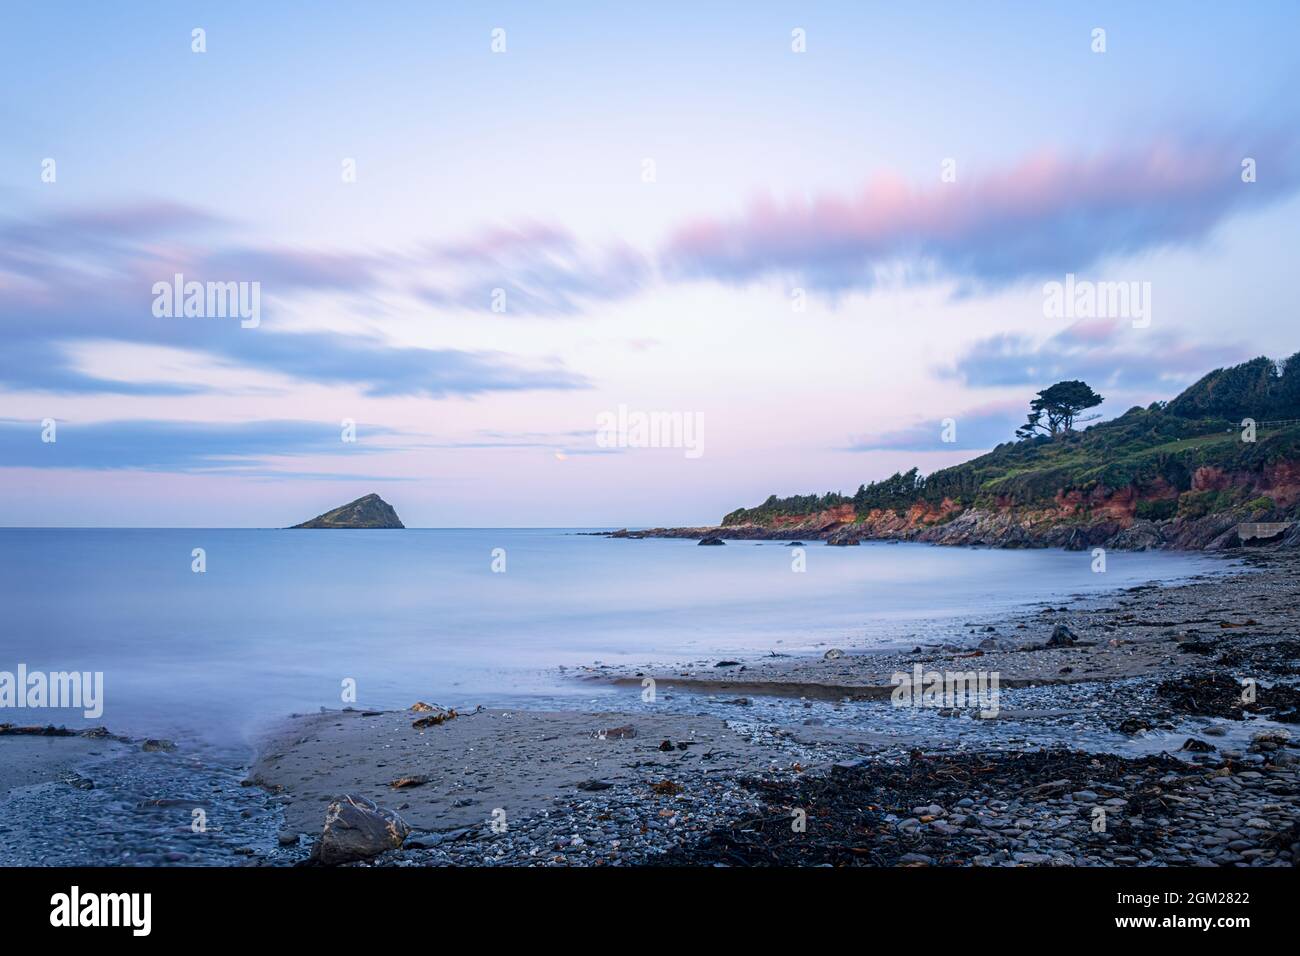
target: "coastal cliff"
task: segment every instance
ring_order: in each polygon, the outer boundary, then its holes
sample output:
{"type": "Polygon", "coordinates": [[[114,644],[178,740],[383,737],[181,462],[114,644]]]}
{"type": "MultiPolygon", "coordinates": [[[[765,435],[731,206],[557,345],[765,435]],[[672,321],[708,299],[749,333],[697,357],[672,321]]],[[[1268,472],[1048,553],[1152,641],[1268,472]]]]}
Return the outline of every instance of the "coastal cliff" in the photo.
{"type": "Polygon", "coordinates": [[[376,494],[369,494],[318,516],[310,520],[291,527],[295,529],[401,529],[405,527],[400,520],[394,508],[376,494]]]}
{"type": "MultiPolygon", "coordinates": [[[[921,501],[902,511],[875,509],[859,516],[850,506],[803,515],[783,515],[779,521],[737,521],[716,526],[654,529],[614,533],[615,537],[723,538],[764,540],[821,540],[834,545],[853,545],[872,540],[920,541],[934,544],[1010,548],[1056,547],[1082,551],[1097,547],[1118,550],[1178,549],[1215,550],[1259,543],[1275,543],[1300,548],[1300,524],[1296,515],[1294,486],[1261,486],[1253,480],[1220,488],[1243,502],[1199,517],[1188,514],[1157,520],[1137,516],[1141,506],[1171,498],[1152,498],[1125,488],[1077,503],[1065,500],[1057,506],[1037,507],[1011,504],[964,508],[946,498],[937,508],[921,501]],[[1292,501],[1292,508],[1260,503],[1270,490],[1278,495],[1273,502],[1292,501]]],[[[1295,469],[1300,462],[1290,461],[1286,468],[1295,469]]]]}
{"type": "Polygon", "coordinates": [[[1209,373],[1171,401],[1133,408],[1120,416],[1079,431],[1022,436],[972,460],[922,476],[916,468],[860,487],[856,493],[770,497],[761,506],[733,510],[715,527],[622,532],[618,536],[701,537],[712,535],[733,539],[822,540],[835,545],[853,545],[866,540],[899,540],[988,547],[1146,550],[1157,548],[1211,550],[1264,542],[1300,547],[1300,357],[1299,353],[1281,364],[1264,357],[1209,373]]]}

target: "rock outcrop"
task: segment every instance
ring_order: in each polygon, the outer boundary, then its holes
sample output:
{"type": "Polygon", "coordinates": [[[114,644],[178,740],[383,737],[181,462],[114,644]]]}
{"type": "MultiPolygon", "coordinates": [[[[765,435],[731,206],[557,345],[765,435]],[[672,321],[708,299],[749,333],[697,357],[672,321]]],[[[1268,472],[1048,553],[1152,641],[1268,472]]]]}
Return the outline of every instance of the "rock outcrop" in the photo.
{"type": "Polygon", "coordinates": [[[292,527],[296,529],[400,529],[405,528],[392,507],[376,494],[370,494],[292,527]]]}
{"type": "Polygon", "coordinates": [[[410,831],[409,827],[396,812],[380,807],[365,797],[349,794],[331,801],[327,807],[322,835],[312,852],[313,859],[322,864],[333,865],[368,859],[390,849],[396,849],[402,845],[410,831]]]}
{"type": "MultiPolygon", "coordinates": [[[[916,515],[872,512],[861,519],[817,531],[800,522],[799,537],[835,546],[851,546],[867,541],[913,541],[944,545],[1001,548],[1060,548],[1085,552],[1097,548],[1130,551],[1164,549],[1213,551],[1243,547],[1237,528],[1248,518],[1238,511],[1210,514],[1197,518],[1181,517],[1157,521],[1092,514],[1063,514],[1053,509],[1008,508],[1002,509],[968,509],[930,525],[916,515]]],[[[788,525],[739,524],[716,527],[658,528],[635,533],[637,538],[654,537],[704,539],[721,537],[743,540],[788,540],[796,535],[788,525]]],[[[1300,547],[1300,520],[1275,539],[1258,542],[1283,547],[1300,547]]]]}

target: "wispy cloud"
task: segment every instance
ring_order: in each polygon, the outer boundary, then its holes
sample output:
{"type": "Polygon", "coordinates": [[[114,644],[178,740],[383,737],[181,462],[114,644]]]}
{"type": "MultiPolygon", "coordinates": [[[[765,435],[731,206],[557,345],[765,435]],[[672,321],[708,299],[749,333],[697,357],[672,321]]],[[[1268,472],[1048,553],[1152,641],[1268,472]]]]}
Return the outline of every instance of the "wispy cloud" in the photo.
{"type": "Polygon", "coordinates": [[[582,246],[572,235],[553,226],[530,224],[520,227],[490,229],[461,241],[431,245],[425,256],[417,257],[415,265],[430,271],[432,276],[416,279],[418,297],[427,304],[489,314],[498,300],[506,315],[561,316],[577,314],[595,304],[625,298],[639,292],[650,273],[650,265],[645,256],[626,244],[616,243],[595,249],[582,246]]]}
{"type": "Polygon", "coordinates": [[[495,391],[586,388],[589,381],[556,362],[529,365],[501,352],[397,346],[373,334],[287,331],[277,320],[273,298],[301,292],[365,292],[380,284],[381,261],[373,257],[293,249],[271,250],[227,244],[208,233],[219,220],[200,211],[167,203],[58,215],[44,222],[12,221],[0,227],[0,329],[8,342],[0,358],[0,383],[12,388],[66,392],[173,395],[203,391],[201,384],[110,381],[83,373],[71,359],[73,343],[96,340],[167,346],[208,354],[214,361],[282,374],[313,383],[354,386],[369,395],[471,395],[495,391]],[[158,318],[152,312],[153,286],[180,273],[190,282],[259,282],[267,316],[256,330],[242,328],[236,319],[158,318]]]}
{"type": "Polygon", "coordinates": [[[1043,341],[1024,334],[998,334],[973,343],[950,365],[939,370],[940,375],[973,387],[1032,386],[1037,389],[1062,379],[1084,379],[1096,388],[1132,393],[1160,392],[1159,397],[1172,397],[1171,391],[1191,382],[1207,370],[1246,359],[1250,353],[1244,347],[1229,345],[1203,345],[1186,342],[1169,332],[1151,329],[1132,330],[1128,323],[1112,320],[1079,321],[1043,341]]]}
{"type": "MultiPolygon", "coordinates": [[[[951,282],[964,291],[1084,270],[1104,259],[1202,240],[1218,224],[1240,211],[1278,201],[1300,187],[1300,152],[1292,135],[1241,137],[1266,173],[1256,182],[1242,183],[1239,163],[1246,150],[1237,140],[1184,137],[1081,155],[1044,151],[1000,170],[921,187],[887,174],[876,175],[857,196],[825,195],[802,202],[759,201],[737,218],[696,218],[675,231],[653,256],[619,242],[587,243],[549,222],[503,226],[384,253],[257,245],[234,239],[235,226],[204,210],[163,202],[74,211],[0,224],[0,329],[8,343],[0,359],[0,385],[29,390],[171,395],[204,390],[197,382],[106,381],[77,367],[70,345],[97,339],[178,348],[206,354],[215,362],[286,375],[306,382],[354,387],[369,395],[472,395],[487,392],[587,388],[588,379],[556,362],[525,362],[500,352],[411,347],[387,340],[377,319],[357,332],[312,330],[298,318],[291,328],[282,309],[310,309],[314,293],[363,311],[367,301],[406,302],[412,308],[492,317],[494,304],[508,316],[571,316],[641,293],[650,282],[713,281],[744,283],[774,276],[794,276],[815,294],[871,288],[882,274],[951,282]],[[179,273],[194,282],[260,282],[266,318],[254,333],[233,321],[157,318],[151,312],[152,286],[179,273]]],[[[1064,333],[1042,347],[1013,334],[987,340],[965,357],[952,374],[974,384],[1015,384],[1073,369],[1115,385],[1138,387],[1151,381],[1151,338],[1129,353],[1090,348],[1064,333]]],[[[1213,349],[1161,351],[1166,369],[1194,371],[1231,358],[1213,349]]]]}
{"type": "MultiPolygon", "coordinates": [[[[280,471],[274,467],[276,460],[302,456],[364,456],[401,450],[400,433],[379,426],[365,425],[357,427],[365,441],[343,442],[338,426],[319,422],[275,420],[231,424],[158,420],[129,420],[88,423],[57,422],[56,442],[44,442],[40,422],[0,420],[0,463],[1,467],[139,471],[271,477],[304,477],[302,470],[280,471]]],[[[378,480],[377,476],[312,472],[311,477],[338,479],[363,477],[378,480]]]]}
{"type": "Polygon", "coordinates": [[[1209,369],[1239,362],[1251,356],[1248,349],[1234,345],[1201,345],[1185,342],[1173,333],[1150,329],[1132,330],[1129,323],[1115,320],[1088,320],[1075,323],[1042,341],[1026,334],[999,334],[975,341],[950,364],[935,370],[938,376],[972,388],[1024,388],[1024,398],[992,402],[949,415],[935,415],[899,429],[852,437],[848,451],[904,450],[915,451],[985,449],[1013,439],[1016,428],[1023,424],[1030,400],[1037,391],[1057,381],[1076,378],[1086,381],[1109,399],[1102,409],[1118,412],[1132,403],[1170,398],[1209,369]],[[943,441],[945,417],[953,419],[953,442],[943,441]]]}
{"type": "Polygon", "coordinates": [[[823,195],[807,200],[758,200],[740,217],[697,219],[678,230],[662,251],[661,266],[669,277],[743,283],[770,276],[790,276],[823,291],[873,288],[882,271],[989,287],[1086,268],[1109,256],[1126,255],[1200,240],[1231,213],[1283,199],[1300,187],[1300,156],[1293,136],[1270,135],[1241,142],[1192,138],[1156,141],[1140,148],[1113,149],[1083,156],[1047,150],[999,171],[939,182],[937,165],[933,185],[916,186],[895,175],[877,174],[854,196],[823,195]],[[1243,183],[1240,163],[1247,154],[1266,164],[1270,174],[1257,182],[1243,183]]]}
{"type": "Polygon", "coordinates": [[[505,432],[493,430],[480,430],[474,438],[450,441],[419,442],[417,447],[456,450],[473,450],[532,449],[560,453],[566,456],[620,454],[627,450],[620,448],[596,448],[596,430],[592,428],[549,432],[505,432]]]}

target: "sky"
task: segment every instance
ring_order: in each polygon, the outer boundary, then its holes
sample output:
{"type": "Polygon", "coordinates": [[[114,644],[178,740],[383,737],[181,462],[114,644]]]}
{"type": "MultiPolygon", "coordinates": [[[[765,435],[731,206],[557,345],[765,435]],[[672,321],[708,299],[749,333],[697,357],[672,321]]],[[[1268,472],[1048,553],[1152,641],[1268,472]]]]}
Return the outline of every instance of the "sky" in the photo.
{"type": "Polygon", "coordinates": [[[1262,354],[1280,360],[1299,351],[1292,280],[1300,233],[1300,174],[1295,3],[760,3],[676,4],[187,3],[183,2],[8,4],[0,35],[0,526],[280,527],[376,491],[413,527],[705,525],[772,495],[846,490],[915,465],[929,473],[1011,439],[1036,391],[1061,379],[1082,378],[1104,395],[1103,416],[1171,397],[1206,371],[1262,354]],[[1052,310],[1051,288],[1112,293],[1052,310]]]}

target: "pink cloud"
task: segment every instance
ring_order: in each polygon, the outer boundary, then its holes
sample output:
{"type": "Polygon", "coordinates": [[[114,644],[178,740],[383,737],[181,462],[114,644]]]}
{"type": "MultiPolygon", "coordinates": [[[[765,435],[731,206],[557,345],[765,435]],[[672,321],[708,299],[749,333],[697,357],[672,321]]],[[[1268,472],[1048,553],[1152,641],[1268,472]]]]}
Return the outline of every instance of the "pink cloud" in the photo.
{"type": "Polygon", "coordinates": [[[831,289],[871,287],[875,269],[897,263],[927,266],[948,277],[993,285],[1082,269],[1109,255],[1133,253],[1172,244],[1196,242],[1235,211],[1285,197],[1300,184],[1300,160],[1292,137],[1268,137],[1251,154],[1271,171],[1267,182],[1244,183],[1239,175],[1243,149],[1225,142],[1157,140],[1142,147],[1075,157],[1046,149],[1000,171],[940,182],[919,186],[891,173],[876,174],[854,197],[827,195],[781,203],[769,197],[757,198],[740,217],[695,219],[676,230],[662,250],[661,263],[668,276],[744,282],[775,274],[800,276],[810,285],[831,289]]]}

